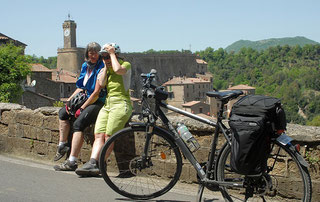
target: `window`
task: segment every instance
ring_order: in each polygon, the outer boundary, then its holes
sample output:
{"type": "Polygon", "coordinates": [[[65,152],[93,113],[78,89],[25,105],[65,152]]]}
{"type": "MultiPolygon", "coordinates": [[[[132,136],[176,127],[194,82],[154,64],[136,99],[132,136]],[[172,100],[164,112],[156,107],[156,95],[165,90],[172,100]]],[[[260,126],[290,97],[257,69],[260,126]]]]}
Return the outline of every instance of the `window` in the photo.
{"type": "Polygon", "coordinates": [[[201,106],[199,109],[199,113],[203,113],[203,108],[201,106]]]}
{"type": "Polygon", "coordinates": [[[71,90],[71,87],[69,85],[68,87],[68,92],[72,91],[71,90]]]}
{"type": "Polygon", "coordinates": [[[169,99],[173,99],[174,97],[174,93],[172,92],[168,92],[168,97],[169,99]]]}

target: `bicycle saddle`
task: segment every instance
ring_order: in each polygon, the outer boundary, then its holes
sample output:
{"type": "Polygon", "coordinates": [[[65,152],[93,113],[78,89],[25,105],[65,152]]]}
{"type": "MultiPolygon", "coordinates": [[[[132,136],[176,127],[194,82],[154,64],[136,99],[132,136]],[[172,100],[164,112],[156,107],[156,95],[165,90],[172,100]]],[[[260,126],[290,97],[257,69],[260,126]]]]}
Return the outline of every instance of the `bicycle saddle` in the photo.
{"type": "Polygon", "coordinates": [[[233,99],[234,99],[243,94],[243,92],[239,90],[234,90],[236,91],[222,91],[224,92],[214,91],[208,92],[205,94],[209,97],[213,97],[218,99],[222,101],[223,102],[233,99]]]}

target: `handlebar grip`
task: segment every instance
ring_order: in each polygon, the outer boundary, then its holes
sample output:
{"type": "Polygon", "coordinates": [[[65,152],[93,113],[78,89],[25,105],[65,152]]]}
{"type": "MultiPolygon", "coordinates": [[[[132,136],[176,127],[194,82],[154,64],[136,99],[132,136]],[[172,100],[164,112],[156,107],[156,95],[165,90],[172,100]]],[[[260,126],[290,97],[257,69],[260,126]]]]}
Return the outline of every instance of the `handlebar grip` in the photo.
{"type": "Polygon", "coordinates": [[[140,77],[141,76],[143,78],[154,78],[155,76],[155,74],[146,73],[148,74],[144,73],[141,73],[140,77]]]}

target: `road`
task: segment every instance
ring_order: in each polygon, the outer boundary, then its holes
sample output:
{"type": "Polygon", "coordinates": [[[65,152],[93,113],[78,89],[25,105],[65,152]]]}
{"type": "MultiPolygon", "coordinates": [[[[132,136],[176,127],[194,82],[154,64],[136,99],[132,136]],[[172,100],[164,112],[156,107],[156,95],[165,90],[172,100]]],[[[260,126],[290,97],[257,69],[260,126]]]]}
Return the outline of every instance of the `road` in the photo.
{"type": "MultiPolygon", "coordinates": [[[[43,164],[29,160],[21,159],[0,155],[0,201],[7,202],[16,201],[31,202],[70,201],[87,201],[98,202],[102,201],[106,202],[127,201],[134,201],[118,194],[109,188],[102,178],[80,178],[73,172],[58,172],[53,170],[52,165],[47,164],[43,164]]],[[[196,201],[197,186],[183,183],[179,183],[168,193],[155,199],[148,201],[155,202],[191,202],[196,201]]],[[[222,201],[219,193],[206,191],[204,194],[204,202],[215,202],[222,201]]]]}

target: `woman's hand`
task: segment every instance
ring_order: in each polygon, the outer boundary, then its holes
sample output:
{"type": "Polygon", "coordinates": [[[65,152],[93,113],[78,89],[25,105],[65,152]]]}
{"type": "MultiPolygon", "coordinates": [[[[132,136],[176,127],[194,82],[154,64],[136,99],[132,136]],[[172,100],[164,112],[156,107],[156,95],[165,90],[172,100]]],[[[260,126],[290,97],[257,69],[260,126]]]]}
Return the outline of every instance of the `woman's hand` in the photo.
{"type": "Polygon", "coordinates": [[[105,49],[111,56],[111,54],[115,54],[115,48],[113,46],[109,45],[105,47],[105,49]]]}

